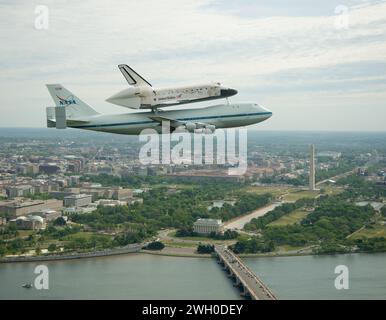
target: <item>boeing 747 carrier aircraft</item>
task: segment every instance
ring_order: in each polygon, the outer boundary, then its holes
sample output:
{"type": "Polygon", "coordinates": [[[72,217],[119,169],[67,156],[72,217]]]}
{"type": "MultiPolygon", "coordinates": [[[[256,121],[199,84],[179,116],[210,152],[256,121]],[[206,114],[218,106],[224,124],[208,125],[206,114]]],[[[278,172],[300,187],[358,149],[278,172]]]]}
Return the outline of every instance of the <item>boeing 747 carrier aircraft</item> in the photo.
{"type": "Polygon", "coordinates": [[[171,110],[169,111],[159,110],[144,112],[137,112],[107,115],[99,113],[72,93],[59,84],[48,84],[47,87],[55,103],[55,107],[47,107],[47,126],[62,129],[69,127],[73,128],[130,135],[138,135],[143,129],[152,128],[161,133],[163,121],[168,121],[172,132],[177,129],[184,129],[190,132],[199,132],[200,130],[206,133],[214,132],[216,128],[225,128],[238,127],[250,125],[264,121],[272,116],[272,112],[257,104],[253,103],[221,104],[198,109],[171,110]]]}

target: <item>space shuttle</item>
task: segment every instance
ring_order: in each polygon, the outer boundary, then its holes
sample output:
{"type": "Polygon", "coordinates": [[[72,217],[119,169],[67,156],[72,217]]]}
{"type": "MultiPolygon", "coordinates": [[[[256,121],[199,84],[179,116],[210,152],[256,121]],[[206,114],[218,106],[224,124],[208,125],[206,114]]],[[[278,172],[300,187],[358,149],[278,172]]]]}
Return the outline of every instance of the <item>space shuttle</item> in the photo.
{"type": "Polygon", "coordinates": [[[237,90],[223,86],[218,82],[214,82],[198,85],[181,87],[161,88],[154,88],[149,82],[127,65],[123,64],[118,66],[130,87],[121,91],[106,99],[107,102],[117,105],[133,109],[150,109],[154,110],[158,108],[212,100],[226,98],[237,94],[237,90]]]}

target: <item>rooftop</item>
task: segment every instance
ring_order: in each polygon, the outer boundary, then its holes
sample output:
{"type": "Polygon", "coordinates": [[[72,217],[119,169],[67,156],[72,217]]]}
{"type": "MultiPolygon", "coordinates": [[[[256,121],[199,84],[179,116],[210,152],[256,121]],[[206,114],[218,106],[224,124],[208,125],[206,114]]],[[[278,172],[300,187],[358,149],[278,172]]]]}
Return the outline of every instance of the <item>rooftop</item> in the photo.
{"type": "Polygon", "coordinates": [[[220,226],[222,224],[222,220],[220,219],[213,219],[203,218],[199,218],[199,220],[198,218],[194,224],[199,224],[212,225],[216,225],[220,226]]]}

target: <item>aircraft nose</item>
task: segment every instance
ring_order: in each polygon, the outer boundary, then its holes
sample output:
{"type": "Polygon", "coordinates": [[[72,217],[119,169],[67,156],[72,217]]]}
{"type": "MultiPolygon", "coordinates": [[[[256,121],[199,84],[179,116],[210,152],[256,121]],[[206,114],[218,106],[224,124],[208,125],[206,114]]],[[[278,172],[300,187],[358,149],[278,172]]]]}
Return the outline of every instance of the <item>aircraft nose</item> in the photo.
{"type": "Polygon", "coordinates": [[[237,94],[238,92],[237,90],[229,88],[225,89],[221,89],[220,95],[223,97],[229,97],[237,94]]]}
{"type": "Polygon", "coordinates": [[[267,109],[265,109],[267,119],[271,117],[272,117],[273,114],[272,111],[271,111],[267,109]]]}
{"type": "Polygon", "coordinates": [[[273,112],[267,108],[260,105],[258,107],[261,112],[263,112],[266,117],[266,119],[270,118],[271,116],[272,118],[273,112]]]}

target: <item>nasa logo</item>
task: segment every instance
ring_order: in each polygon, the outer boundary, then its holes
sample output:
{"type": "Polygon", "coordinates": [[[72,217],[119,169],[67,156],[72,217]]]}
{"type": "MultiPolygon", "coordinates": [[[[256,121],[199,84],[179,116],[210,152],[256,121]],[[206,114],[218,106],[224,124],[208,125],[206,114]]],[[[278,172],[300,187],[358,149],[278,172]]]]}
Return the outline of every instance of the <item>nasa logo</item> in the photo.
{"type": "Polygon", "coordinates": [[[77,104],[73,96],[67,97],[66,99],[62,98],[57,95],[57,97],[59,100],[60,105],[66,105],[77,104]]]}

